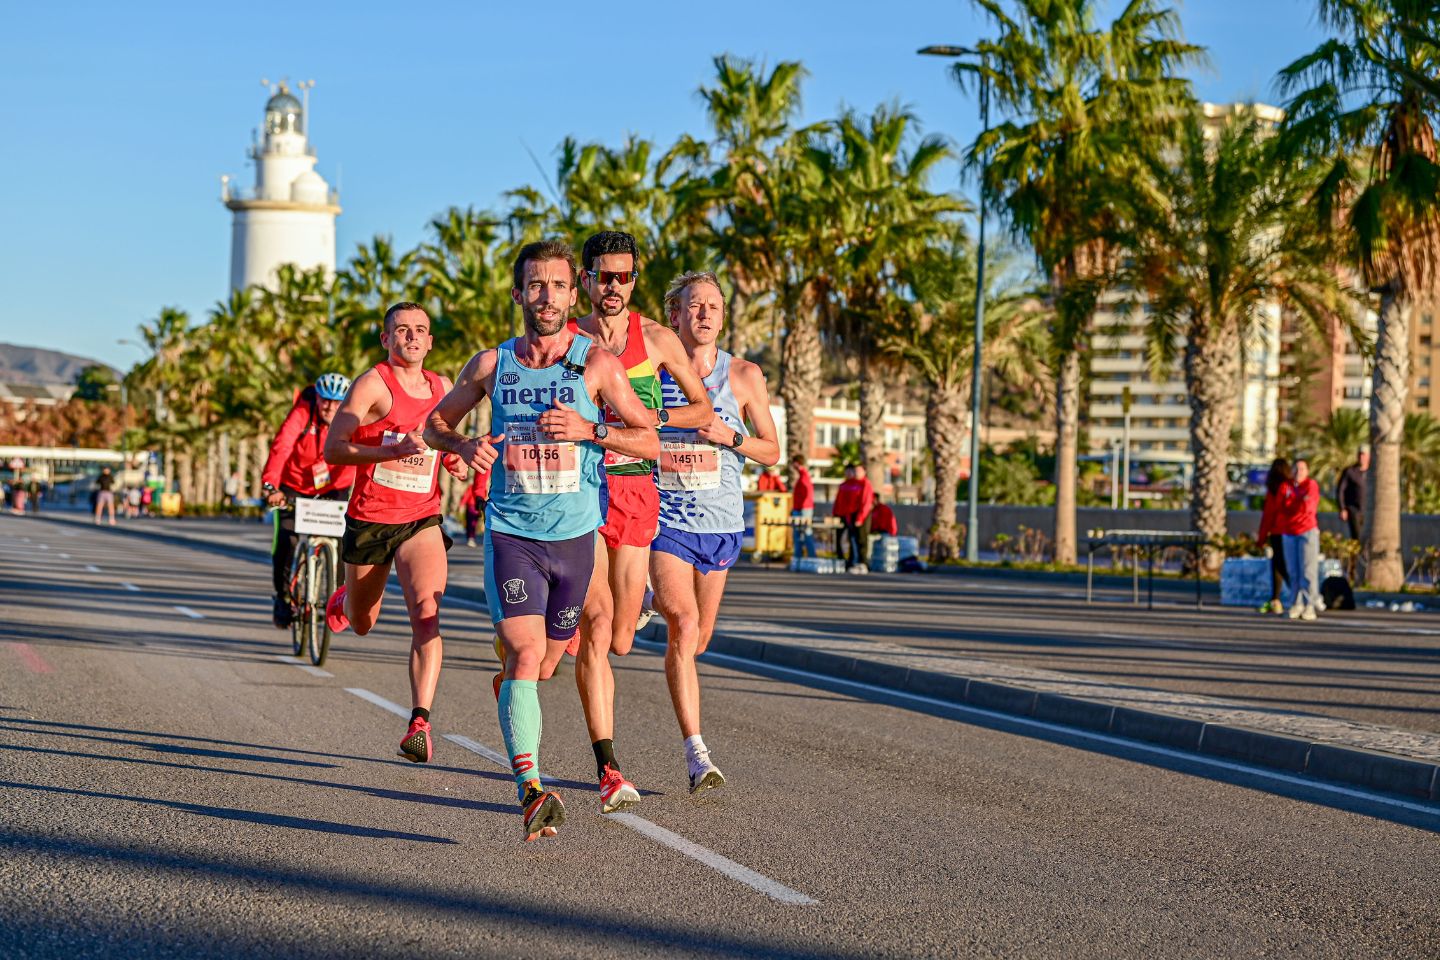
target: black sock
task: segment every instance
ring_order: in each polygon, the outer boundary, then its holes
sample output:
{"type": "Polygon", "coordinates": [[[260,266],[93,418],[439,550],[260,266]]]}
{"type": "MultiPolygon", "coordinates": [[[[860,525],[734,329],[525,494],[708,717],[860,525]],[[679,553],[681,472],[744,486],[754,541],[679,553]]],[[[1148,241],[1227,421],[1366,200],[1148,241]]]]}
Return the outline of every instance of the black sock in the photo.
{"type": "Polygon", "coordinates": [[[604,768],[607,764],[614,768],[618,767],[614,752],[612,739],[602,739],[592,743],[597,765],[597,777],[604,777],[604,768]]]}
{"type": "Polygon", "coordinates": [[[412,711],[412,715],[411,720],[420,719],[428,722],[430,714],[429,710],[425,708],[415,707],[412,711]]]}

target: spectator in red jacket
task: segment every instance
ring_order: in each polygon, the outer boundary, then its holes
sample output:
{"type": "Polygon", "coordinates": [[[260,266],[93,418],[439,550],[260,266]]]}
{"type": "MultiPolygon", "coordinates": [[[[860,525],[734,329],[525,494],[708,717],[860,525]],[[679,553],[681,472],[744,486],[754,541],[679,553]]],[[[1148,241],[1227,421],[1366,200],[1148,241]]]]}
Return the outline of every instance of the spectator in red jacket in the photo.
{"type": "Polygon", "coordinates": [[[793,554],[795,558],[808,557],[813,558],[818,555],[813,530],[814,498],[814,486],[804,454],[796,454],[790,461],[791,482],[793,491],[791,521],[794,541],[793,554]]]}
{"type": "Polygon", "coordinates": [[[867,538],[862,531],[873,509],[876,494],[862,465],[846,467],[844,481],[838,489],[831,514],[840,519],[844,525],[844,533],[848,548],[845,557],[845,568],[847,572],[857,570],[862,573],[867,571],[867,538]]]}
{"type": "Polygon", "coordinates": [[[757,491],[762,492],[787,492],[787,487],[785,481],[776,470],[774,466],[767,466],[761,473],[757,481],[757,491]]]}
{"type": "Polygon", "coordinates": [[[1320,496],[1318,485],[1309,475],[1308,464],[1304,459],[1295,459],[1293,482],[1283,485],[1277,523],[1284,540],[1286,569],[1290,572],[1293,596],[1289,613],[1290,618],[1311,621],[1317,618],[1319,537],[1317,513],[1320,496]]]}
{"type": "Polygon", "coordinates": [[[276,534],[272,551],[272,580],[275,592],[273,618],[276,628],[288,627],[293,614],[286,581],[298,536],[294,531],[294,510],[285,506],[297,497],[347,500],[357,469],[353,466],[333,466],[324,459],[323,450],[330,423],[349,385],[349,380],[337,374],[327,374],[300,393],[277,433],[262,473],[262,490],[269,505],[278,508],[275,514],[276,534]],[[316,392],[319,385],[325,386],[323,392],[316,392]]]}
{"type": "Polygon", "coordinates": [[[874,498],[874,505],[870,520],[870,529],[872,533],[881,535],[898,536],[898,524],[897,519],[891,508],[883,502],[877,493],[874,498]]]}
{"type": "Polygon", "coordinates": [[[491,471],[474,469],[472,483],[467,489],[462,501],[464,505],[467,546],[475,547],[479,520],[484,513],[489,494],[491,471]]]}
{"type": "Polygon", "coordinates": [[[1284,610],[1281,593],[1289,578],[1286,567],[1283,537],[1278,527],[1279,516],[1283,490],[1291,483],[1293,477],[1290,465],[1285,458],[1275,458],[1266,478],[1266,491],[1257,541],[1270,549],[1272,592],[1270,601],[1261,608],[1262,612],[1281,614],[1284,610]]]}

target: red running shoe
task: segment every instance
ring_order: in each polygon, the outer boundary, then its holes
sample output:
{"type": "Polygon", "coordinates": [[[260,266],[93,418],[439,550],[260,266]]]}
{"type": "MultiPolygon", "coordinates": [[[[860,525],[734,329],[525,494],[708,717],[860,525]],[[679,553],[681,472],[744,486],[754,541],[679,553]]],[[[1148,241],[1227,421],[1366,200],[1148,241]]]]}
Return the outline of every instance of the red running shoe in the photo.
{"type": "Polygon", "coordinates": [[[428,721],[417,717],[412,719],[407,733],[400,743],[399,755],[413,762],[421,763],[430,761],[432,755],[431,736],[430,738],[431,727],[428,721]]]}
{"type": "Polygon", "coordinates": [[[497,702],[499,701],[501,688],[504,678],[503,672],[498,672],[493,675],[492,684],[495,698],[497,702]]]}
{"type": "Polygon", "coordinates": [[[326,615],[327,623],[332,633],[342,632],[349,627],[350,622],[344,611],[344,603],[347,591],[346,587],[342,585],[331,595],[326,604],[326,615]]]}
{"type": "Polygon", "coordinates": [[[563,804],[558,794],[552,791],[543,790],[539,780],[533,780],[526,784],[526,791],[522,803],[525,837],[526,843],[537,839],[555,836],[565,817],[563,804]]]}
{"type": "Polygon", "coordinates": [[[572,657],[577,656],[579,651],[580,639],[578,631],[571,639],[566,646],[565,653],[572,657]]]}
{"type": "Polygon", "coordinates": [[[602,802],[602,815],[619,811],[639,803],[640,795],[634,785],[624,778],[622,774],[607,763],[599,785],[602,802]]]}

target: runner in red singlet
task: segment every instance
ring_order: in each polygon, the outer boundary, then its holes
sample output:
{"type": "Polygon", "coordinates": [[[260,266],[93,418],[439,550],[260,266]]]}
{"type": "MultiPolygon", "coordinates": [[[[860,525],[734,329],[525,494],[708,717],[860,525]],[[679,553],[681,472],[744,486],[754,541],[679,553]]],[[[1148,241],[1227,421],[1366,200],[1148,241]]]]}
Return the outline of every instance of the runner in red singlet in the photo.
{"type": "MultiPolygon", "coordinates": [[[[438,470],[440,453],[426,446],[420,435],[430,412],[451,387],[450,380],[422,367],[433,343],[428,315],[418,303],[401,302],[387,310],[381,339],[390,356],[358,377],[333,421],[325,446],[326,460],[360,467],[348,511],[342,554],[346,569],[345,584],[330,599],[326,609],[333,631],[351,624],[362,637],[375,625],[392,562],[398,575],[411,621],[412,643],[409,665],[413,710],[410,724],[399,753],[414,762],[428,762],[432,753],[429,717],[444,654],[437,610],[448,580],[445,552],[452,544],[442,527],[438,470]]],[[[468,470],[458,457],[446,456],[444,464],[456,478],[465,479],[468,470]]]]}
{"type": "MultiPolygon", "coordinates": [[[[568,652],[576,655],[576,679],[595,756],[603,812],[609,813],[639,799],[638,791],[620,774],[613,745],[615,681],[608,655],[625,656],[632,648],[646,586],[650,547],[658,529],[659,498],[652,473],[654,462],[608,451],[605,457],[605,485],[600,494],[604,521],[595,544],[595,562],[577,636],[568,652]]],[[[582,248],[580,279],[593,308],[587,316],[568,323],[571,330],[589,337],[597,346],[617,356],[635,393],[652,413],[655,424],[695,429],[709,422],[714,414],[702,383],[692,369],[676,332],[628,308],[639,271],[637,246],[631,234],[606,230],[590,237],[582,248]],[[661,401],[660,378],[663,371],[673,377],[689,404],[666,409],[661,401]]],[[[615,411],[607,407],[602,413],[611,427],[624,425],[615,411]]]]}

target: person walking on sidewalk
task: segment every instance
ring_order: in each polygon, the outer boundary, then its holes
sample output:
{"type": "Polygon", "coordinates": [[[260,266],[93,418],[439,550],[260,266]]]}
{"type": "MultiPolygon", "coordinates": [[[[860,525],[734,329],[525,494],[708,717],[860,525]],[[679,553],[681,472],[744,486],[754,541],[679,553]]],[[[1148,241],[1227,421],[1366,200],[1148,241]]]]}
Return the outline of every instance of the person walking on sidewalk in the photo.
{"type": "MultiPolygon", "coordinates": [[[[659,454],[654,415],[636,395],[621,361],[610,351],[566,326],[567,317],[576,302],[576,263],[568,244],[545,240],[522,247],[513,266],[513,298],[522,310],[526,333],[470,358],[453,389],[431,415],[425,434],[428,442],[477,467],[495,464],[484,532],[486,597],[502,646],[506,668],[496,682],[499,722],[519,797],[526,841],[555,835],[565,816],[559,794],[545,788],[540,769],[541,707],[536,683],[550,676],[578,628],[596,556],[596,530],[601,526],[600,489],[605,480],[601,464],[607,452],[649,461],[659,454]],[[492,418],[487,435],[467,439],[455,429],[486,395],[491,399],[492,418]],[[603,422],[602,403],[621,419],[617,425],[603,422]],[[495,460],[497,442],[504,452],[495,460]]],[[[600,780],[602,804],[639,801],[639,793],[611,767],[600,780]]]]}
{"type": "MultiPolygon", "coordinates": [[[[650,564],[656,608],[667,620],[666,679],[684,743],[691,793],[724,785],[725,779],[711,759],[701,734],[700,693],[696,659],[709,646],[729,570],[740,554],[745,527],[742,476],[745,458],[770,466],[778,461],[780,452],[762,368],[718,348],[717,341],[724,323],[725,297],[714,273],[690,272],[673,279],[665,298],[667,315],[680,337],[694,371],[701,379],[716,414],[699,430],[662,429],[657,481],[660,494],[660,531],[653,545],[650,564]]],[[[667,408],[687,402],[677,385],[667,379],[661,383],[667,408]]]]}
{"type": "Polygon", "coordinates": [[[850,572],[854,569],[863,574],[867,569],[868,538],[864,529],[875,503],[875,491],[866,475],[864,465],[846,466],[844,481],[838,489],[831,513],[843,522],[847,549],[845,557],[845,571],[850,572]]]}
{"type": "Polygon", "coordinates": [[[1284,490],[1292,482],[1293,476],[1289,462],[1284,458],[1276,458],[1268,471],[1265,483],[1266,492],[1256,541],[1268,550],[1271,563],[1271,596],[1269,601],[1260,608],[1262,613],[1284,614],[1282,594],[1289,579],[1285,558],[1284,537],[1280,530],[1280,515],[1284,490]]]}
{"type": "Polygon", "coordinates": [[[1319,535],[1317,513],[1320,497],[1319,485],[1310,477],[1307,460],[1297,458],[1294,463],[1292,481],[1282,486],[1282,498],[1279,510],[1279,524],[1284,537],[1285,565],[1291,579],[1293,597],[1289,614],[1290,619],[1315,621],[1318,611],[1318,563],[1319,535]]]}
{"type": "Polygon", "coordinates": [[[1339,512],[1340,519],[1348,525],[1350,538],[1358,541],[1362,539],[1364,523],[1364,507],[1366,499],[1369,459],[1370,455],[1368,449],[1360,447],[1357,451],[1355,462],[1341,471],[1337,481],[1335,497],[1339,512]]]}
{"type": "MultiPolygon", "coordinates": [[[[422,366],[433,345],[428,314],[415,302],[401,302],[390,307],[384,316],[381,340],[388,357],[357,378],[335,415],[324,444],[324,460],[330,464],[358,466],[353,495],[348,505],[341,557],[345,564],[345,583],[327,601],[327,620],[335,633],[353,625],[357,635],[366,636],[376,623],[392,564],[396,570],[408,612],[412,634],[409,668],[412,703],[412,719],[399,747],[400,755],[413,762],[429,762],[433,748],[429,718],[443,659],[438,607],[447,583],[447,551],[452,543],[443,530],[440,504],[439,453],[425,444],[419,435],[431,411],[450,388],[450,380],[422,366]]],[[[447,456],[443,464],[456,479],[466,480],[468,470],[458,457],[447,456]]]]}
{"type": "Polygon", "coordinates": [[[797,559],[804,557],[814,558],[818,556],[813,529],[814,501],[814,484],[808,468],[805,455],[796,453],[791,460],[792,490],[793,488],[791,520],[794,541],[793,556],[797,559]]]}
{"type": "Polygon", "coordinates": [[[94,523],[99,526],[103,512],[108,512],[108,525],[115,526],[115,498],[114,491],[115,479],[109,467],[104,467],[95,482],[97,493],[94,510],[94,523]]]}

